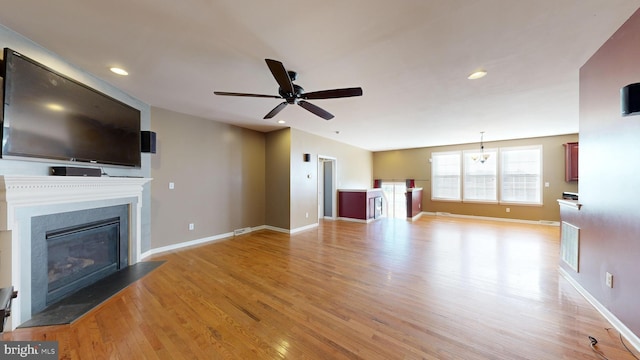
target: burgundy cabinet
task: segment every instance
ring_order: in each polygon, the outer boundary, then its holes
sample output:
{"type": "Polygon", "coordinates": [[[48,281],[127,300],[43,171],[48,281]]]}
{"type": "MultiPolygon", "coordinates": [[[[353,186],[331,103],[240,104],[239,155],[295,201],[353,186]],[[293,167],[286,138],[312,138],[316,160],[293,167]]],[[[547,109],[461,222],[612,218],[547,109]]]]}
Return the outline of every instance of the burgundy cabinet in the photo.
{"type": "Polygon", "coordinates": [[[422,212],[421,206],[422,196],[422,188],[408,188],[406,195],[406,204],[407,218],[414,218],[422,212]]]}
{"type": "Polygon", "coordinates": [[[565,181],[578,181],[578,160],[579,142],[572,142],[564,144],[565,150],[565,181]]]}
{"type": "Polygon", "coordinates": [[[382,189],[364,189],[362,190],[338,190],[338,216],[344,218],[351,218],[365,221],[375,219],[381,216],[382,210],[382,189]]]}

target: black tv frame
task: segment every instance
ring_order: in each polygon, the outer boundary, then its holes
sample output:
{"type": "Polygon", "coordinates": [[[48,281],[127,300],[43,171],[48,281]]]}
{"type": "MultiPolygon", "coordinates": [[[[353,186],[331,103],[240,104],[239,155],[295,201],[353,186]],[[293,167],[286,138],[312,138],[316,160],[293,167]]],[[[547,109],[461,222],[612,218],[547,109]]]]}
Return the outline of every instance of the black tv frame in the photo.
{"type": "MultiPolygon", "coordinates": [[[[1,158],[7,159],[62,163],[78,165],[110,166],[130,168],[141,168],[141,111],[133,107],[9,48],[4,48],[4,58],[0,61],[2,81],[3,104],[0,114],[0,129],[2,141],[1,158]],[[5,91],[13,86],[10,70],[11,57],[18,58],[34,66],[35,83],[38,87],[35,91],[36,96],[49,95],[72,109],[65,114],[50,111],[45,114],[40,108],[42,104],[38,103],[38,110],[35,106],[26,110],[30,119],[30,128],[15,130],[16,115],[20,116],[23,110],[8,109],[14,103],[13,94],[5,91]],[[67,141],[62,141],[46,134],[35,135],[28,130],[43,126],[51,126],[52,132],[63,134],[67,141]],[[12,147],[12,139],[25,142],[12,147]],[[123,145],[128,149],[122,152],[123,145]]],[[[22,121],[27,116],[21,116],[22,121]]]]}

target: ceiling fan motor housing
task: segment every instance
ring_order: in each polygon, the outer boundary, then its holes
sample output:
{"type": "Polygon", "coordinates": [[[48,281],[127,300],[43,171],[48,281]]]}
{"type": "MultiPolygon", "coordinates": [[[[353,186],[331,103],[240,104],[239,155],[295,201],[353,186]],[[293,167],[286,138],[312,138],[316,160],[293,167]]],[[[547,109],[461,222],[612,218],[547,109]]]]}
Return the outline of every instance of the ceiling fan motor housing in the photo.
{"type": "Polygon", "coordinates": [[[280,87],[279,87],[278,91],[281,97],[282,97],[288,102],[286,103],[292,104],[296,103],[296,101],[303,93],[304,95],[304,90],[301,86],[294,84],[292,84],[294,89],[294,93],[292,94],[287,92],[280,87]]]}
{"type": "Polygon", "coordinates": [[[258,94],[214,91],[216,95],[253,97],[266,98],[273,98],[286,100],[279,104],[266,115],[263,119],[271,119],[287,106],[296,104],[310,112],[326,120],[332,119],[334,115],[319,107],[307,101],[308,100],[328,99],[349,97],[362,95],[362,89],[359,87],[334,89],[310,92],[305,94],[304,89],[300,86],[293,83],[297,77],[296,71],[287,71],[281,61],[270,59],[264,59],[268,67],[279,86],[278,90],[279,96],[258,94]]]}

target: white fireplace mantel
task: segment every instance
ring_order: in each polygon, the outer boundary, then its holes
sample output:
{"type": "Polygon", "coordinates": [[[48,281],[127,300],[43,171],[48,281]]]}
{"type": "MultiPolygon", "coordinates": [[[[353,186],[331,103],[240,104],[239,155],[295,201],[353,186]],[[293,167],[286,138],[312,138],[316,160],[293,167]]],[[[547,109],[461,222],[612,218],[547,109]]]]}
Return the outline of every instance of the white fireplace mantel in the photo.
{"type": "Polygon", "coordinates": [[[152,179],[147,178],[127,177],[76,177],[54,176],[0,176],[0,230],[11,230],[14,217],[14,212],[17,207],[69,203],[141,196],[144,184],[152,179]]]}
{"type": "Polygon", "coordinates": [[[0,175],[0,287],[13,286],[19,293],[18,298],[14,300],[9,324],[12,329],[31,318],[30,229],[31,217],[44,214],[77,210],[117,204],[130,204],[130,234],[129,265],[139,262],[141,250],[141,215],[143,186],[152,179],[148,178],[126,177],[84,177],[0,175]]]}

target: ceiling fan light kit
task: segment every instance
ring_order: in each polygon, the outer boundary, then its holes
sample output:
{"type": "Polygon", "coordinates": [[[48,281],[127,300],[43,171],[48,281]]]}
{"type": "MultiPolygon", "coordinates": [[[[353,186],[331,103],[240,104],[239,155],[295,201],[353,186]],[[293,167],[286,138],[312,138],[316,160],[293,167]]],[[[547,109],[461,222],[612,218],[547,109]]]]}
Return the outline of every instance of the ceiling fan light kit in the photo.
{"type": "Polygon", "coordinates": [[[480,148],[481,150],[479,154],[472,154],[471,159],[475,162],[479,162],[483,164],[484,163],[489,159],[490,155],[489,153],[484,153],[484,144],[483,139],[484,131],[480,131],[481,135],[480,148]]]}
{"type": "Polygon", "coordinates": [[[316,115],[326,120],[332,119],[334,115],[323,109],[305,100],[313,100],[339,98],[362,96],[362,88],[358,87],[324,90],[306,93],[302,87],[293,83],[297,77],[297,73],[293,71],[287,71],[281,61],[269,59],[265,59],[266,63],[279,86],[278,91],[279,95],[270,95],[214,91],[215,95],[269,98],[283,99],[284,101],[279,104],[264,116],[264,119],[269,119],[274,117],[288,105],[292,105],[296,104],[316,115]]]}

